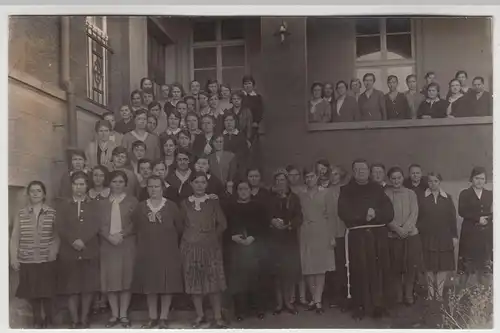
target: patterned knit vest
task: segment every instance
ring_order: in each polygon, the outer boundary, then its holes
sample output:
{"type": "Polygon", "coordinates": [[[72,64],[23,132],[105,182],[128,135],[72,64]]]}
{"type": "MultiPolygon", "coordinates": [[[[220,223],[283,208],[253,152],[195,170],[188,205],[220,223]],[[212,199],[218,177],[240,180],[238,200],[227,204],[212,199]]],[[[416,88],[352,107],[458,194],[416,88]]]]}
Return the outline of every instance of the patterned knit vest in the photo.
{"type": "Polygon", "coordinates": [[[19,225],[20,231],[18,257],[19,261],[23,263],[46,262],[49,260],[49,251],[54,241],[55,225],[55,216],[56,212],[51,208],[44,208],[40,213],[36,222],[32,224],[32,216],[34,213],[29,208],[25,208],[19,211],[19,225]]]}

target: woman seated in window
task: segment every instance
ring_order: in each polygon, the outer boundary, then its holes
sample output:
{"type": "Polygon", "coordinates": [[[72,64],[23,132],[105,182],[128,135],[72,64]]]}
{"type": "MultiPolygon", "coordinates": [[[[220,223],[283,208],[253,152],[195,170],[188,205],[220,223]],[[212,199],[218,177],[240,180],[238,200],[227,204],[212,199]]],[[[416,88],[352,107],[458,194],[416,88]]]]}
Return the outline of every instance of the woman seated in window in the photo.
{"type": "Polygon", "coordinates": [[[471,102],[471,115],[476,116],[491,116],[492,112],[493,102],[491,93],[485,90],[484,85],[484,78],[479,76],[478,76],[473,79],[473,83],[474,93],[470,98],[471,102]]]}
{"type": "Polygon", "coordinates": [[[365,91],[359,96],[358,101],[359,108],[360,112],[360,120],[364,121],[383,120],[387,120],[387,115],[385,101],[385,97],[382,91],[380,91],[374,88],[374,84],[376,80],[374,73],[368,73],[363,76],[363,82],[365,86],[365,91]]]}
{"type": "Polygon", "coordinates": [[[356,100],[357,102],[361,93],[360,92],[362,86],[361,81],[357,78],[350,80],[350,88],[349,95],[353,96],[356,100]]]}
{"type": "Polygon", "coordinates": [[[447,117],[465,117],[469,116],[471,110],[469,103],[469,97],[462,93],[461,88],[460,81],[457,79],[452,79],[449,84],[449,88],[448,99],[449,104],[447,108],[447,117]]]}
{"type": "Polygon", "coordinates": [[[338,122],[355,121],[359,115],[358,104],[355,97],[348,94],[347,87],[347,83],[344,81],[339,81],[336,85],[336,89],[338,96],[336,100],[332,102],[332,122],[338,122]]]}
{"type": "Polygon", "coordinates": [[[387,80],[389,91],[385,96],[385,100],[387,115],[387,120],[396,119],[411,119],[411,111],[407,100],[405,94],[401,93],[397,90],[399,82],[397,76],[393,75],[390,75],[387,80]]]}
{"type": "Polygon", "coordinates": [[[316,82],[312,84],[311,90],[312,98],[309,103],[309,107],[308,118],[310,123],[317,123],[319,122],[326,123],[331,121],[331,107],[329,103],[323,99],[324,91],[324,86],[321,82],[316,82]]]}
{"type": "Polygon", "coordinates": [[[425,99],[425,96],[421,93],[417,91],[417,78],[415,74],[411,74],[406,77],[406,82],[408,89],[405,93],[405,96],[408,102],[410,109],[412,119],[417,119],[417,112],[420,105],[425,99]]]}
{"type": "Polygon", "coordinates": [[[425,101],[420,104],[418,111],[418,119],[437,118],[446,118],[447,116],[448,101],[443,100],[439,97],[440,89],[439,84],[435,83],[430,83],[427,87],[427,97],[425,101]]]}

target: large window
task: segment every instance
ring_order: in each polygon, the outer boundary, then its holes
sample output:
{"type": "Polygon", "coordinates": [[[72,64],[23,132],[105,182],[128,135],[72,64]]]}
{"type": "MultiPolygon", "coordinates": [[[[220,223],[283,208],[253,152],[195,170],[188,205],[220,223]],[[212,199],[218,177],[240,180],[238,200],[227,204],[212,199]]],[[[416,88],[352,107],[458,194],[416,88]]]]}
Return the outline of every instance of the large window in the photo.
{"type": "Polygon", "coordinates": [[[356,20],[356,77],[362,80],[363,75],[367,73],[374,73],[377,79],[375,83],[375,88],[387,92],[388,90],[386,82],[389,75],[396,75],[401,83],[399,88],[402,92],[407,88],[404,84],[406,76],[415,72],[415,49],[414,44],[413,23],[410,18],[364,18],[356,20]]]}
{"type": "Polygon", "coordinates": [[[192,27],[192,78],[199,81],[203,87],[208,79],[216,79],[220,82],[227,83],[233,87],[237,87],[241,86],[241,78],[245,74],[246,54],[245,49],[243,20],[239,19],[222,19],[218,20],[204,20],[194,21],[192,27]]]}
{"type": "Polygon", "coordinates": [[[109,98],[108,93],[109,77],[108,73],[109,67],[109,56],[112,52],[109,43],[109,39],[107,33],[107,20],[106,16],[86,16],[86,23],[87,45],[87,73],[86,77],[87,85],[87,98],[100,106],[107,107],[109,98]]]}

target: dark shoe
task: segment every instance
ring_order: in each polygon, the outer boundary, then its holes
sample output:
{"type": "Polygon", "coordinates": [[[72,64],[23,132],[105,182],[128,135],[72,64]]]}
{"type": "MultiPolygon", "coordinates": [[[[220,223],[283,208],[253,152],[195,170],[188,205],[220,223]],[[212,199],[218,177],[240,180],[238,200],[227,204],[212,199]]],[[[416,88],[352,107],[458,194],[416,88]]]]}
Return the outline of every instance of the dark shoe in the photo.
{"type": "Polygon", "coordinates": [[[260,311],[257,315],[257,317],[259,320],[263,320],[265,316],[265,313],[261,312],[260,311]]]}
{"type": "Polygon", "coordinates": [[[150,329],[155,328],[158,324],[158,320],[156,319],[150,319],[148,323],[141,326],[142,329],[150,329]]]}
{"type": "Polygon", "coordinates": [[[352,314],[352,318],[355,320],[362,320],[365,316],[365,312],[363,308],[361,307],[357,307],[359,308],[354,309],[352,314]]]}
{"type": "Polygon", "coordinates": [[[166,319],[160,319],[159,321],[158,328],[161,329],[168,329],[169,327],[169,321],[166,319]]]}
{"type": "Polygon", "coordinates": [[[296,315],[298,314],[298,312],[296,308],[292,305],[290,303],[290,306],[285,306],[285,311],[289,313],[289,314],[296,315]]]}
{"type": "Polygon", "coordinates": [[[205,317],[203,316],[204,317],[199,317],[196,319],[195,320],[192,325],[192,328],[195,329],[199,328],[207,322],[205,317]]]}
{"type": "Polygon", "coordinates": [[[211,328],[218,329],[227,329],[228,327],[226,323],[221,319],[217,319],[212,323],[211,328]]]}
{"type": "Polygon", "coordinates": [[[111,328],[117,325],[119,321],[117,317],[113,317],[109,320],[108,321],[105,326],[107,328],[111,328]]]}
{"type": "Polygon", "coordinates": [[[315,312],[318,314],[322,314],[324,313],[324,309],[323,309],[321,304],[320,303],[316,303],[316,308],[315,312]]]}
{"type": "Polygon", "coordinates": [[[120,322],[123,328],[129,328],[131,327],[131,323],[130,319],[126,317],[122,317],[121,319],[120,317],[120,322]]]}
{"type": "Polygon", "coordinates": [[[283,310],[283,308],[281,307],[277,308],[276,307],[272,314],[275,316],[281,314],[281,313],[283,310]]]}

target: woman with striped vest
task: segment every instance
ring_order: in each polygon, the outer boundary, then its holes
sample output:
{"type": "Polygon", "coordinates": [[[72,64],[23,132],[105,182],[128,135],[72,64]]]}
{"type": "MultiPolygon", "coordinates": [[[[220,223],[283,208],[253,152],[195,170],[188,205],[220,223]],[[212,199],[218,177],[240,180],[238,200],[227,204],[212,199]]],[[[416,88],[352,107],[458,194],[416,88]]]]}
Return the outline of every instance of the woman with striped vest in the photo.
{"type": "Polygon", "coordinates": [[[46,328],[52,323],[52,300],[56,291],[56,275],[55,262],[59,247],[59,239],[55,230],[55,224],[56,211],[52,208],[45,204],[46,188],[41,181],[31,181],[27,188],[29,204],[18,212],[14,222],[10,245],[11,265],[15,271],[19,271],[19,285],[15,296],[28,300],[32,308],[34,321],[33,328],[46,328]],[[44,310],[46,319],[42,320],[42,306],[44,310]]]}

